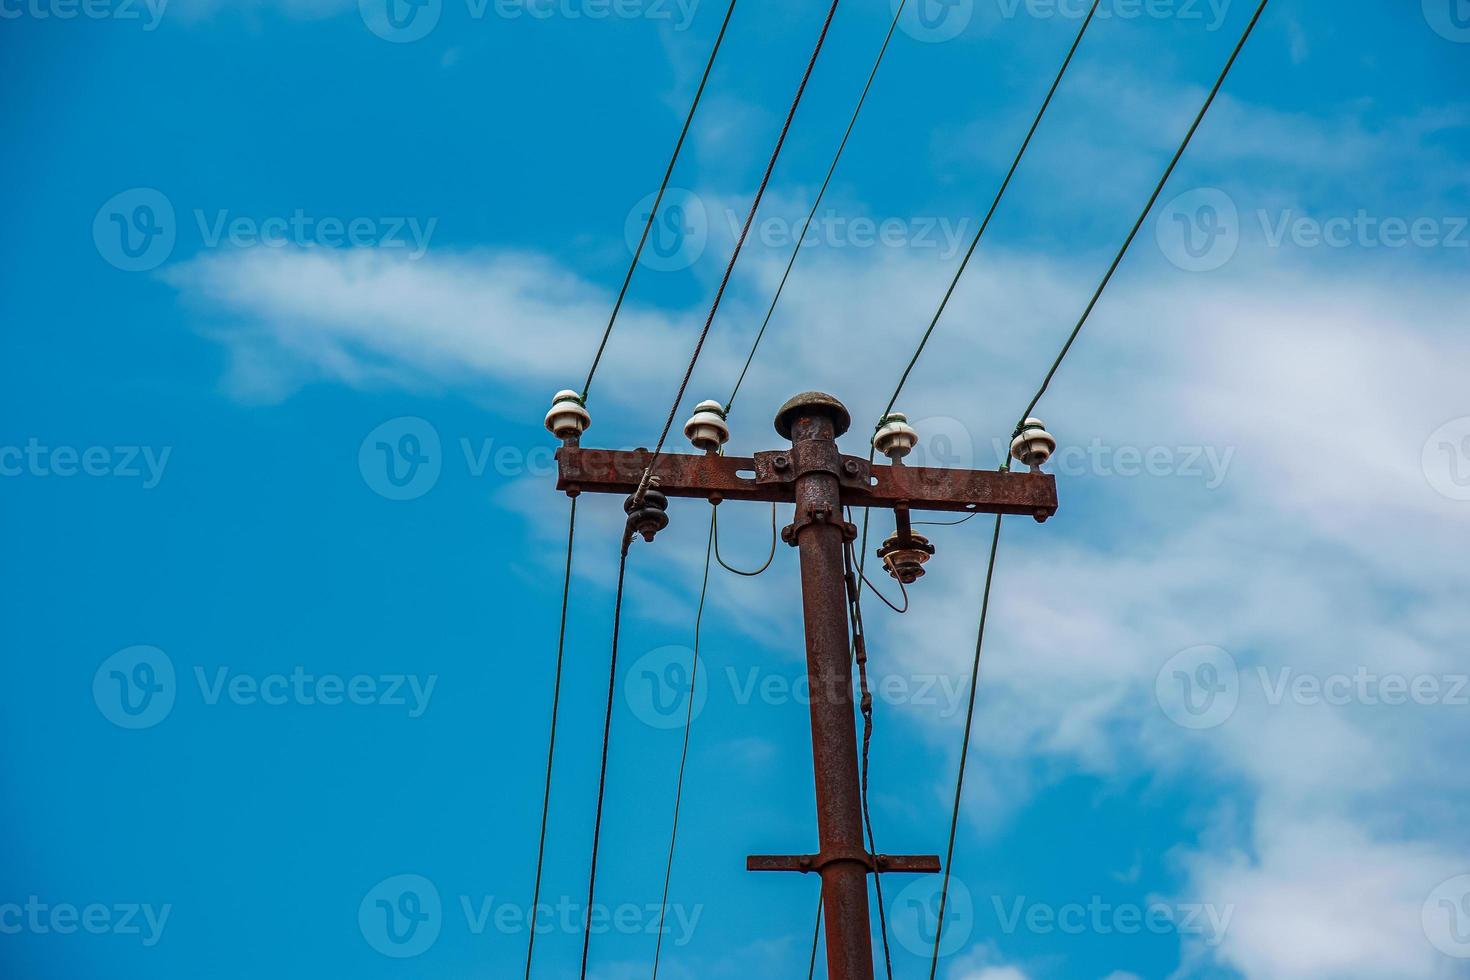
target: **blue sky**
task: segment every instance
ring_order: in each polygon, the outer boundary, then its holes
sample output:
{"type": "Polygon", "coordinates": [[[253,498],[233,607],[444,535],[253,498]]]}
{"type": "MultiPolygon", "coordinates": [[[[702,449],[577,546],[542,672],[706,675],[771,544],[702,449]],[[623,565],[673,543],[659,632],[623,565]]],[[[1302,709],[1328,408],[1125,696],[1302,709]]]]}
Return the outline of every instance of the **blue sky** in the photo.
{"type": "MultiPolygon", "coordinates": [[[[555,493],[542,417],[556,389],[580,385],[630,255],[627,238],[656,185],[725,8],[715,0],[446,0],[388,12],[373,0],[0,1],[3,85],[0,477],[4,654],[0,964],[23,978],[513,977],[525,958],[568,504],[555,493]]],[[[1470,852],[1463,831],[1470,708],[1464,635],[1470,419],[1464,376],[1470,259],[1470,4],[1455,0],[1328,6],[1276,0],[1040,411],[1057,437],[1062,512],[1047,525],[1005,524],[956,859],[956,899],[940,975],[950,980],[1202,978],[1444,978],[1470,975],[1470,852]]],[[[907,13],[734,413],[732,452],[774,448],[773,410],[796,390],[829,389],[859,420],[843,446],[858,454],[1080,22],[1075,2],[930,1],[907,13]]],[[[1243,0],[1107,1],[902,402],[934,463],[986,468],[1041,378],[1253,10],[1243,0]]],[[[783,546],[763,578],[713,577],[662,973],[669,978],[804,977],[816,898],[814,880],[746,874],[746,854],[810,851],[815,838],[794,555],[783,546]]],[[[593,445],[648,445],[656,435],[824,13],[824,5],[745,2],[738,7],[647,263],[638,273],[592,394],[593,445]]],[[[708,514],[685,500],[666,534],[632,556],[611,760],[592,976],[613,980],[649,974],[681,738],[679,671],[688,661],[708,514]]],[[[878,702],[872,802],[880,849],[899,854],[943,851],[989,526],[978,521],[933,533],[939,552],[904,618],[867,603],[878,702]]],[[[728,394],[893,12],[885,0],[847,0],[834,25],[684,407],[728,394]]],[[[583,911],[621,502],[587,499],[582,504],[543,901],[575,918],[583,911]]],[[[887,883],[897,976],[922,976],[930,881],[887,883]]],[[[732,503],[722,513],[725,557],[746,566],[765,558],[770,513],[732,503]]],[[[537,977],[574,976],[581,935],[559,912],[538,942],[537,977]]]]}

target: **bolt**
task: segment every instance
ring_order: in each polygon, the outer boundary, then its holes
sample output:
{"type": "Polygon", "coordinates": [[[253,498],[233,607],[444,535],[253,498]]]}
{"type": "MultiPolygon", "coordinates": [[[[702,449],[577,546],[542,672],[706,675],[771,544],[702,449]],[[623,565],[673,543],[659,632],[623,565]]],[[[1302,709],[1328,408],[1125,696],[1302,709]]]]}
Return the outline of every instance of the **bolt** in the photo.
{"type": "Polygon", "coordinates": [[[857,461],[849,459],[844,464],[844,471],[851,476],[857,476],[860,470],[860,466],[857,461]]]}
{"type": "Polygon", "coordinates": [[[774,458],[773,463],[774,467],[779,470],[787,470],[790,466],[790,459],[783,455],[774,458]]]}

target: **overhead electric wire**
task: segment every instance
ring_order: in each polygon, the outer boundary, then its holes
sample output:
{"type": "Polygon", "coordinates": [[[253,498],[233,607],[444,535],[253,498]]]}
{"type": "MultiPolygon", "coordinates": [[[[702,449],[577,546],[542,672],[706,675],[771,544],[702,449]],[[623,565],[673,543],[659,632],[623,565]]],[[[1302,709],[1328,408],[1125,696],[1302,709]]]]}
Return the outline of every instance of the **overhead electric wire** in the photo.
{"type": "Polygon", "coordinates": [[[952,816],[943,871],[930,980],[935,980],[940,953],[949,882],[951,876],[959,813],[973,725],[981,656],[1002,521],[1001,515],[996,515],[994,529],[987,566],[975,652],[972,668],[968,705],[959,767],[953,803],[952,816]]]}
{"type": "MultiPolygon", "coordinates": [[[[586,378],[580,398],[584,406],[589,397],[592,384],[620,312],[658,212],[722,46],[738,0],[731,0],[728,7],[656,195],[586,378]]],[[[575,530],[577,499],[573,497],[570,505],[567,554],[551,716],[547,768],[540,828],[532,906],[533,917],[538,906],[542,883],[551,791],[554,772],[555,746],[563,672],[568,603],[572,570],[572,548],[575,530]]],[[[528,945],[524,977],[531,978],[537,930],[534,925],[528,930],[528,945]]]]}
{"type": "Polygon", "coordinates": [[[610,736],[616,692],[617,662],[625,578],[628,555],[634,534],[631,522],[622,534],[614,610],[607,704],[604,725],[590,867],[579,980],[586,980],[591,934],[591,918],[594,902],[602,820],[605,798],[610,736]]]}
{"type": "Polygon", "coordinates": [[[824,897],[820,886],[817,907],[816,923],[813,934],[808,980],[815,980],[815,974],[818,946],[823,916],[824,897]]]}
{"type": "Polygon", "coordinates": [[[525,972],[526,980],[530,979],[536,933],[535,923],[541,889],[548,825],[550,797],[552,787],[558,717],[563,675],[565,644],[576,520],[577,498],[571,498],[567,539],[566,558],[559,627],[546,773],[536,866],[535,884],[532,906],[532,923],[529,933],[525,972]]]}
{"type": "MultiPolygon", "coordinates": [[[[1101,297],[1210,109],[1268,6],[1269,0],[1260,0],[1259,4],[1196,117],[1141,214],[1080,319],[1023,415],[1023,421],[1034,410],[1101,297]]],[[[980,665],[1000,534],[1002,517],[997,515],[988,560],[973,664],[968,708],[955,790],[931,964],[930,980],[935,980],[943,935],[944,918],[965,775],[972,732],[980,665]]],[[[1001,470],[1009,470],[1008,460],[1001,470]]]]}
{"type": "Polygon", "coordinates": [[[852,655],[857,667],[860,697],[859,707],[863,722],[863,737],[861,747],[860,789],[861,817],[866,834],[869,853],[874,855],[873,880],[877,903],[885,968],[888,980],[894,980],[885,906],[881,882],[882,869],[876,859],[877,851],[869,804],[870,752],[874,726],[873,699],[868,680],[866,638],[861,609],[862,590],[856,574],[852,543],[844,540],[843,551],[852,655]]]}
{"type": "Polygon", "coordinates": [[[770,568],[774,560],[777,546],[777,505],[773,503],[771,509],[771,544],[769,554],[763,565],[755,571],[747,571],[730,566],[720,555],[717,522],[718,505],[712,505],[712,524],[714,528],[714,546],[715,558],[719,565],[730,572],[743,577],[756,577],[762,574],[770,568]]]}
{"type": "Polygon", "coordinates": [[[716,547],[716,534],[715,511],[712,507],[711,521],[700,594],[696,613],[689,683],[690,687],[676,787],[674,809],[659,917],[659,924],[652,970],[652,980],[657,980],[671,878],[674,864],[685,774],[693,722],[700,656],[702,623],[708,590],[712,556],[716,547]]]}
{"type": "MultiPolygon", "coordinates": [[[[878,426],[891,413],[955,292],[990,223],[995,215],[1059,89],[1099,8],[1101,0],[1094,0],[1040,106],[967,251],[949,284],[935,313],[904,370],[885,409],[879,419],[878,426]]],[[[867,552],[870,510],[865,508],[858,570],[865,571],[867,552]]],[[[876,449],[870,449],[869,464],[874,460],[876,449]]]]}
{"type": "Polygon", "coordinates": [[[1229,74],[1264,13],[1269,0],[1261,0],[1259,5],[1178,149],[1151,195],[1149,200],[1096,290],[1078,322],[1072,331],[1021,418],[1022,423],[1033,412],[1048,389],[1051,382],[1091,315],[1178,165],[1196,133],[1219,94],[1229,74]]]}
{"type": "Polygon", "coordinates": [[[821,52],[840,1],[832,0],[817,40],[744,223],[685,372],[649,463],[634,495],[635,500],[641,502],[646,492],[699,358],[712,327],[716,315],[791,128],[794,118],[821,52]]]}
{"type": "Polygon", "coordinates": [[[801,250],[808,231],[816,216],[852,134],[881,65],[909,0],[900,0],[889,28],[880,48],[849,122],[801,232],[798,236],[791,256],[743,367],[726,404],[726,415],[730,412],[772,318],[801,250]]]}
{"type": "Polygon", "coordinates": [[[1094,1],[1064,60],[984,218],[928,327],[923,335],[892,396],[883,413],[885,417],[892,411],[907,381],[944,313],[967,267],[997,210],[1023,159],[1081,44],[1084,37],[1098,10],[1101,0],[1094,1]]]}
{"type": "Polygon", "coordinates": [[[641,234],[639,241],[615,302],[614,307],[591,366],[581,396],[583,403],[588,398],[591,386],[610,338],[613,328],[629,289],[632,278],[639,262],[688,134],[726,35],[737,1],[731,0],[707,62],[699,84],[641,234]]]}

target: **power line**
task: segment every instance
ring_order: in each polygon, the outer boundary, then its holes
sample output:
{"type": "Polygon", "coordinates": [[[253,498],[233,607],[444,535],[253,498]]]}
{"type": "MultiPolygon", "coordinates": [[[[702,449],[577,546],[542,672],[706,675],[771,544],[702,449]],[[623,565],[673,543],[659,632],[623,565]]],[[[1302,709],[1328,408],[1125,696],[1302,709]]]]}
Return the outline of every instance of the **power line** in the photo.
{"type": "Polygon", "coordinates": [[[726,405],[726,414],[730,412],[772,318],[802,248],[802,244],[823,200],[848,143],[908,1],[901,0],[864,86],[849,123],[799,236],[764,320],[726,405]]]}
{"type": "Polygon", "coordinates": [[[868,680],[866,638],[861,609],[862,587],[856,574],[852,543],[844,540],[843,547],[851,646],[858,673],[860,696],[859,708],[863,721],[863,736],[861,746],[860,790],[862,816],[869,852],[875,856],[873,867],[873,879],[877,902],[886,973],[888,980],[893,978],[892,962],[881,880],[882,870],[876,859],[877,851],[869,804],[870,751],[874,725],[873,700],[868,680]]]}
{"type": "Polygon", "coordinates": [[[731,0],[708,60],[700,82],[653,203],[632,260],[623,281],[608,323],[596,352],[582,392],[582,401],[586,401],[593,381],[647,240],[698,108],[731,20],[737,0],[731,0]]]}
{"type": "Polygon", "coordinates": [[[529,933],[525,972],[525,980],[530,980],[536,934],[534,923],[541,889],[547,833],[559,710],[563,673],[566,632],[576,519],[577,497],[571,499],[567,537],[566,562],[561,607],[546,773],[536,867],[535,885],[532,905],[533,921],[529,933]]]}
{"type": "Polygon", "coordinates": [[[703,572],[703,577],[694,626],[694,638],[691,662],[690,687],[681,754],[676,782],[674,811],[659,917],[659,926],[652,971],[653,980],[657,980],[663,934],[682,803],[682,795],[692,727],[694,720],[694,707],[700,659],[701,633],[710,575],[712,555],[716,547],[715,509],[711,508],[711,522],[703,572]]]}
{"type": "MultiPolygon", "coordinates": [[[[581,401],[585,404],[590,394],[590,389],[630,286],[635,271],[690,129],[724,40],[738,0],[731,0],[723,20],[643,229],[584,384],[581,401]]],[[[532,905],[533,913],[538,906],[543,877],[551,791],[554,772],[555,747],[563,673],[567,618],[571,578],[577,500],[574,495],[570,504],[566,564],[565,568],[547,763],[532,905]]],[[[524,979],[531,979],[535,943],[537,931],[533,925],[529,933],[524,979]]]]}
{"type": "Polygon", "coordinates": [[[1164,189],[1222,88],[1229,74],[1263,14],[1270,0],[1262,0],[1181,144],[1154,190],[1146,205],[1053,364],[1047,373],[1039,389],[1021,416],[1022,420],[1030,416],[1046,392],[1051,382],[1092,313],[1164,189]]]}
{"type": "Polygon", "coordinates": [[[591,913],[594,906],[595,890],[602,820],[605,797],[610,735],[616,691],[617,662],[624,588],[628,555],[634,532],[631,522],[623,533],[618,569],[609,673],[609,685],[604,726],[587,899],[580,972],[580,980],[586,980],[591,933],[591,913]]]}
{"type": "Polygon", "coordinates": [[[883,415],[891,413],[909,377],[946,309],[969,263],[995,214],[1074,58],[1086,33],[1096,14],[1101,0],[1094,1],[1023,141],[966,254],[955,274],[935,314],[904,371],[883,415]]]}
{"type": "MultiPolygon", "coordinates": [[[[900,378],[878,424],[891,413],[955,292],[959,283],[1000,205],[1064,79],[1099,8],[1101,0],[1094,0],[1027,132],[965,255],[956,271],[937,309],[900,378]]],[[[865,571],[869,533],[869,511],[865,508],[861,542],[859,572],[865,571]]],[[[869,463],[875,459],[876,449],[870,448],[869,463]]]]}
{"type": "MultiPolygon", "coordinates": [[[[1036,407],[1122,261],[1212,105],[1267,7],[1269,0],[1261,1],[1198,114],[1139,218],[1056,360],[1048,372],[1039,390],[1022,415],[1025,420],[1036,407]]],[[[972,671],[969,701],[954,798],[930,976],[934,980],[937,971],[961,800],[971,738],[981,659],[1002,520],[997,514],[988,560],[972,671]]],[[[1008,461],[1001,469],[1009,470],[1008,461]]]]}
{"type": "Polygon", "coordinates": [[[641,502],[646,492],[700,355],[711,329],[716,315],[768,185],[801,101],[823,47],[840,0],[832,0],[829,10],[765,171],[713,301],[709,314],[703,327],[650,461],[634,496],[635,500],[641,502]]]}
{"type": "Polygon", "coordinates": [[[930,975],[930,980],[934,980],[937,971],[949,883],[951,875],[958,820],[973,725],[981,656],[1002,521],[1001,515],[997,515],[988,560],[971,679],[963,741],[954,797],[951,823],[945,859],[943,863],[943,874],[930,975]]]}
{"type": "Polygon", "coordinates": [[[755,571],[747,571],[730,566],[720,555],[717,522],[718,505],[712,505],[712,523],[714,527],[714,545],[715,559],[725,570],[740,576],[750,578],[757,577],[769,569],[774,561],[777,545],[777,508],[773,502],[771,509],[771,544],[768,556],[763,565],[755,571]]]}
{"type": "Polygon", "coordinates": [[[812,941],[808,980],[815,980],[816,960],[823,916],[824,898],[820,887],[817,905],[816,923],[814,928],[812,941]]]}

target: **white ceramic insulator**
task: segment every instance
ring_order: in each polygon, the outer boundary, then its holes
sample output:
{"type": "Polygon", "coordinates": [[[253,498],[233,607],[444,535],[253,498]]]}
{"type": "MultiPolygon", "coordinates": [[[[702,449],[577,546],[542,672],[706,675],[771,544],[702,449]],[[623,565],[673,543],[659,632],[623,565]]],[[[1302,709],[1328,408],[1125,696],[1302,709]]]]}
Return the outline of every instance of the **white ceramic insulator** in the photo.
{"type": "Polygon", "coordinates": [[[1022,430],[1011,443],[1011,454],[1018,461],[1036,470],[1050,459],[1056,448],[1056,441],[1052,435],[1047,432],[1042,421],[1034,418],[1027,418],[1022,430]]]}
{"type": "Polygon", "coordinates": [[[730,440],[730,430],[726,420],[723,406],[717,401],[707,400],[696,406],[695,413],[684,426],[685,435],[696,448],[708,452],[716,452],[730,440]]]}
{"type": "Polygon", "coordinates": [[[909,455],[918,442],[918,432],[908,424],[906,415],[899,413],[892,413],[885,417],[883,423],[874,435],[873,444],[877,451],[891,459],[898,460],[909,455]]]}
{"type": "Polygon", "coordinates": [[[591,426],[591,415],[583,405],[579,394],[572,390],[563,390],[555,396],[552,406],[545,419],[545,425],[557,438],[565,439],[578,437],[591,426]]]}

